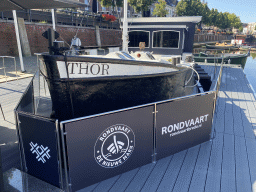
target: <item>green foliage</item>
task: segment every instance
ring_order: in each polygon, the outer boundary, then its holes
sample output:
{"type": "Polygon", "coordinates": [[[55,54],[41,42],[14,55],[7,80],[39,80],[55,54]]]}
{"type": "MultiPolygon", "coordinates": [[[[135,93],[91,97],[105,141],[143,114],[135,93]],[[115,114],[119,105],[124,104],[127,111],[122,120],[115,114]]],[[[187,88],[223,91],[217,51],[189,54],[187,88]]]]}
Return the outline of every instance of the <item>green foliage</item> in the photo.
{"type": "Polygon", "coordinates": [[[220,12],[219,13],[217,9],[212,9],[210,10],[207,5],[208,4],[203,3],[202,4],[200,0],[181,0],[177,5],[176,9],[177,11],[177,15],[182,16],[202,16],[202,21],[200,21],[206,25],[211,26],[213,25],[218,27],[222,29],[233,27],[238,28],[243,25],[242,24],[240,18],[238,17],[233,13],[231,14],[227,12],[224,13],[220,12]]]}
{"type": "Polygon", "coordinates": [[[115,7],[115,6],[119,7],[123,7],[123,0],[97,0],[100,2],[101,6],[106,7],[115,7]]]}
{"type": "Polygon", "coordinates": [[[156,0],[128,0],[129,3],[134,9],[137,13],[141,11],[148,11],[150,5],[152,5],[152,3],[156,0]]]}
{"type": "Polygon", "coordinates": [[[242,24],[240,18],[238,17],[233,13],[231,14],[229,14],[228,17],[231,23],[231,27],[238,28],[242,26],[242,24]]]}
{"type": "Polygon", "coordinates": [[[166,2],[163,0],[158,0],[158,3],[155,4],[155,8],[153,12],[153,15],[155,15],[159,17],[164,17],[168,14],[168,10],[166,10],[166,2]]]}

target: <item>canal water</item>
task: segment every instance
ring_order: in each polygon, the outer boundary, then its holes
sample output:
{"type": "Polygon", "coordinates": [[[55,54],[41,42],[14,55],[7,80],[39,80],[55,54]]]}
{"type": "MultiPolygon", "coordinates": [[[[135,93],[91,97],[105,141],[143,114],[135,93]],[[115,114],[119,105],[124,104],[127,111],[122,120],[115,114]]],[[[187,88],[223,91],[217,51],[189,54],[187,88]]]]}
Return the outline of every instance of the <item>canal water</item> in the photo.
{"type": "Polygon", "coordinates": [[[248,57],[244,68],[244,72],[251,85],[254,90],[255,93],[256,89],[256,52],[251,52],[249,57],[248,57]]]}

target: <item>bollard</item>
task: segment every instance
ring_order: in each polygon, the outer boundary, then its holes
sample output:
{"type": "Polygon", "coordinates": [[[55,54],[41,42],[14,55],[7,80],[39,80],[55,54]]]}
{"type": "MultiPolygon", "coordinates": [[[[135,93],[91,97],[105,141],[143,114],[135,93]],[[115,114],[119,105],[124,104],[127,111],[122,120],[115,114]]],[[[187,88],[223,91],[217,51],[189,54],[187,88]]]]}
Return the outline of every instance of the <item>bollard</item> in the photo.
{"type": "Polygon", "coordinates": [[[175,67],[177,63],[177,61],[175,57],[174,56],[172,59],[172,63],[175,67]]]}

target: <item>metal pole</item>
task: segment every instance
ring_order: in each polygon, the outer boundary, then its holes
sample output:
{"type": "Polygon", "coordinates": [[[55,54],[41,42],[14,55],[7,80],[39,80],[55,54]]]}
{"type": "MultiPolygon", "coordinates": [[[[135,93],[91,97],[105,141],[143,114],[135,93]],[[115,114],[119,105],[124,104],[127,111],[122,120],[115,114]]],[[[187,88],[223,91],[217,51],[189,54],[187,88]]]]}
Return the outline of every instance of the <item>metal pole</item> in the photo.
{"type": "Polygon", "coordinates": [[[123,42],[123,51],[128,52],[128,37],[129,39],[128,34],[128,28],[127,13],[127,9],[128,5],[127,0],[124,0],[124,13],[123,28],[123,38],[122,36],[123,42]]]}
{"type": "Polygon", "coordinates": [[[55,20],[55,16],[54,9],[51,9],[52,13],[52,18],[53,30],[56,31],[55,20]]]}
{"type": "Polygon", "coordinates": [[[15,27],[16,36],[18,48],[20,63],[21,67],[21,71],[24,72],[26,71],[24,67],[22,53],[20,40],[19,33],[18,24],[17,19],[16,10],[11,11],[13,12],[14,23],[15,27]]]}

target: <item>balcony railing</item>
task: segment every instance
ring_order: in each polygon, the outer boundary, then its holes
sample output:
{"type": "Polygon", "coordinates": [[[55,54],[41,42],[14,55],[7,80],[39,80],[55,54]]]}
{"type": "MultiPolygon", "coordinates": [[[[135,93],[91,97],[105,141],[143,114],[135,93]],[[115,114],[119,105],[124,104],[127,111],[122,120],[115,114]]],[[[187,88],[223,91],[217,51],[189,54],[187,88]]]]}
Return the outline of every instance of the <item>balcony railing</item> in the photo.
{"type": "MultiPolygon", "coordinates": [[[[83,12],[63,11],[61,12],[59,11],[55,13],[55,18],[56,24],[63,25],[81,26],[88,27],[92,27],[99,26],[100,28],[119,29],[120,29],[119,19],[113,22],[103,20],[101,16],[101,14],[97,14],[89,12],[81,13],[83,12]]],[[[24,19],[25,21],[30,22],[52,23],[52,13],[49,11],[27,10],[18,10],[17,13],[17,17],[25,18],[24,19]]],[[[5,20],[13,20],[13,15],[11,11],[6,11],[8,12],[1,12],[1,18],[5,20]]]]}

